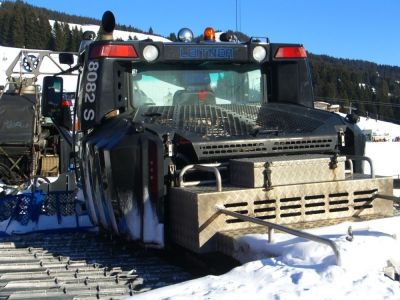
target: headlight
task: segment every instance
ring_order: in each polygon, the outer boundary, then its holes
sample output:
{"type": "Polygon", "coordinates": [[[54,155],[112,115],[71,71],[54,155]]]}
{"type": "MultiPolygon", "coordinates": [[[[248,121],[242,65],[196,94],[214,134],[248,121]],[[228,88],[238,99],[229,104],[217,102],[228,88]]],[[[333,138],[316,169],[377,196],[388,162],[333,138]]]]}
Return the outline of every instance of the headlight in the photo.
{"type": "Polygon", "coordinates": [[[148,45],[144,47],[143,52],[143,57],[144,57],[146,61],[151,62],[155,61],[158,57],[159,55],[159,51],[157,47],[153,45],[148,45]]]}
{"type": "Polygon", "coordinates": [[[255,46],[253,50],[253,58],[258,62],[260,62],[264,60],[266,56],[266,49],[264,47],[260,46],[255,46]]]}

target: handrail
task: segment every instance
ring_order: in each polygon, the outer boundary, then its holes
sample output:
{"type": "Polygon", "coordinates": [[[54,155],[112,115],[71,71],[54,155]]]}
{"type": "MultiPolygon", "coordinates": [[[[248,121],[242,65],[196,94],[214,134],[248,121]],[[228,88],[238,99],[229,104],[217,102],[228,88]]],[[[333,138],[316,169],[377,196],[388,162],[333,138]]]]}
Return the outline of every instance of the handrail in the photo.
{"type": "MultiPolygon", "coordinates": [[[[196,164],[198,165],[188,165],[183,168],[179,174],[179,185],[180,187],[196,185],[200,183],[200,181],[190,182],[184,182],[184,181],[183,177],[186,172],[191,169],[194,169],[207,172],[213,172],[216,178],[216,190],[219,192],[223,191],[222,190],[222,181],[220,173],[217,167],[219,165],[202,165],[196,164]]],[[[209,181],[202,181],[205,182],[209,183],[209,181]]]]}
{"type": "Polygon", "coordinates": [[[351,159],[350,158],[346,158],[346,162],[350,163],[349,164],[349,170],[348,170],[351,175],[352,176],[353,176],[354,170],[353,163],[351,159]]]}
{"type": "Polygon", "coordinates": [[[249,222],[268,227],[269,241],[271,241],[271,228],[278,230],[300,237],[319,243],[327,245],[332,248],[335,255],[336,263],[339,267],[341,264],[341,257],[339,251],[335,242],[329,239],[323,238],[322,237],[305,232],[297,230],[273,223],[252,217],[251,217],[238,213],[216,206],[215,209],[217,213],[223,213],[231,216],[238,219],[249,222]]]}
{"type": "Polygon", "coordinates": [[[376,198],[380,198],[386,200],[388,200],[400,203],[400,197],[398,197],[391,195],[380,194],[376,192],[376,194],[375,192],[373,196],[374,200],[376,198]]]}
{"type": "Polygon", "coordinates": [[[347,159],[358,160],[363,160],[367,161],[370,165],[371,174],[371,178],[375,178],[375,175],[373,165],[372,159],[366,156],[349,155],[346,155],[347,159]]]}

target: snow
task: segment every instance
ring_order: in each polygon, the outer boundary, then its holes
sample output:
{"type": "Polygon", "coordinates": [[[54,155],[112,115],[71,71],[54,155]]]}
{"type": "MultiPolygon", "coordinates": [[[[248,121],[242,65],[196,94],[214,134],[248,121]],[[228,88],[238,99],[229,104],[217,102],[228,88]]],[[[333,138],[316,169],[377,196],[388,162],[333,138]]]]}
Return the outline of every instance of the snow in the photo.
{"type": "MultiPolygon", "coordinates": [[[[377,220],[357,224],[360,230],[355,229],[353,241],[346,240],[347,230],[351,223],[344,223],[334,226],[311,230],[309,232],[329,238],[337,243],[342,257],[342,266],[334,265],[335,260],[330,249],[326,246],[289,236],[285,234],[276,234],[274,243],[269,245],[264,235],[249,235],[244,238],[246,245],[258,245],[258,250],[267,252],[272,249],[278,255],[274,258],[262,257],[244,264],[221,276],[208,276],[171,286],[136,295],[131,299],[208,299],[336,299],[400,299],[400,287],[399,282],[393,281],[384,275],[383,268],[387,266],[388,261],[399,264],[400,242],[399,217],[377,220]]],[[[257,256],[262,256],[262,252],[258,252],[257,256]]]]}
{"type": "Polygon", "coordinates": [[[163,247],[164,245],[163,233],[164,229],[163,224],[159,223],[155,208],[151,201],[147,185],[144,189],[144,216],[143,225],[144,223],[143,232],[143,242],[148,243],[155,243],[163,247]]]}
{"type": "MultiPolygon", "coordinates": [[[[376,175],[388,176],[392,176],[395,178],[400,179],[400,159],[397,158],[400,152],[400,142],[367,142],[366,144],[365,155],[372,158],[374,171],[376,175]],[[384,155],[382,155],[382,151],[384,148],[384,155]]],[[[369,174],[370,172],[369,164],[365,163],[364,166],[364,171],[369,174]]]]}
{"type": "Polygon", "coordinates": [[[120,203],[126,205],[121,209],[125,217],[122,219],[125,224],[119,224],[119,228],[121,232],[127,231],[127,236],[134,240],[139,240],[141,236],[142,228],[142,224],[141,220],[140,209],[138,205],[138,200],[134,198],[133,191],[128,191],[124,192],[119,192],[119,196],[121,200],[120,203]]]}
{"type": "MultiPolygon", "coordinates": [[[[128,40],[130,36],[132,39],[136,36],[138,40],[142,40],[150,38],[156,41],[168,42],[171,41],[163,37],[143,33],[133,32],[128,31],[114,30],[113,35],[114,39],[117,39],[128,40]]],[[[92,25],[88,24],[84,25],[71,23],[68,23],[71,30],[76,27],[77,27],[78,30],[82,29],[82,32],[88,31],[92,31],[97,35],[100,26],[98,25],[92,25]]],[[[53,27],[55,21],[53,20],[49,20],[51,26],[53,27]]]]}
{"type": "MultiPolygon", "coordinates": [[[[400,179],[400,161],[398,158],[398,153],[400,153],[400,142],[391,142],[400,136],[400,125],[395,124],[374,119],[361,117],[360,122],[356,124],[363,130],[370,130],[373,136],[381,136],[386,138],[390,142],[366,142],[365,155],[373,159],[373,167],[376,175],[391,176],[400,179]],[[383,156],[382,153],[386,153],[383,156]]],[[[370,168],[368,163],[364,164],[366,174],[370,172],[370,168]]]]}
{"type": "Polygon", "coordinates": [[[69,229],[84,228],[86,229],[92,227],[92,224],[89,219],[87,215],[77,216],[73,215],[69,216],[63,216],[59,223],[57,216],[52,216],[40,215],[37,222],[29,221],[25,226],[21,225],[18,221],[8,219],[0,222],[0,233],[4,233],[9,235],[16,234],[21,234],[25,233],[41,231],[46,230],[69,229]]]}
{"type": "Polygon", "coordinates": [[[360,121],[356,124],[363,130],[371,130],[374,135],[378,135],[387,136],[392,140],[397,137],[400,137],[400,126],[396,124],[378,120],[371,118],[360,117],[360,121]]]}

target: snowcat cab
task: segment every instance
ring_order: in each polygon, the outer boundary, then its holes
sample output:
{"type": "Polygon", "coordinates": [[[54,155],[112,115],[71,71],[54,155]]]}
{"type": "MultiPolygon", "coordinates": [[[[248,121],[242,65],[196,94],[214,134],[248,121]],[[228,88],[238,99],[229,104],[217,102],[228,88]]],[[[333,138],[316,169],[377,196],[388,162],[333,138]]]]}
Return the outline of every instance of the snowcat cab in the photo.
{"type": "Polygon", "coordinates": [[[393,212],[393,202],[381,198],[380,194],[392,195],[392,178],[361,174],[365,140],[363,134],[355,124],[337,114],[314,109],[312,85],[307,55],[302,45],[271,43],[266,39],[252,39],[244,43],[221,34],[221,42],[215,42],[208,32],[200,42],[194,42],[190,30],[184,29],[178,34],[179,42],[162,42],[149,39],[141,41],[115,41],[111,39],[115,21],[112,13],[106,12],[103,18],[103,30],[107,37],[94,42],[91,34],[83,41],[79,61],[82,71],[77,106],[80,134],[80,168],[85,197],[92,221],[116,233],[147,244],[163,246],[166,240],[199,253],[218,251],[229,253],[232,249],[232,237],[255,230],[257,225],[246,221],[241,217],[281,224],[301,224],[376,216],[390,216],[393,212]],[[237,213],[233,218],[228,212],[237,213]]]}

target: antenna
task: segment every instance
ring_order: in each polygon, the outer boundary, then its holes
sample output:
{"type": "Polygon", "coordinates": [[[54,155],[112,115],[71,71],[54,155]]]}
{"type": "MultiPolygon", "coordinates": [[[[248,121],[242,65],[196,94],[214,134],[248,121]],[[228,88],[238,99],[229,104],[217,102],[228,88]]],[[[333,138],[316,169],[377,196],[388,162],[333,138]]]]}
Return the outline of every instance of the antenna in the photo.
{"type": "Polygon", "coordinates": [[[236,24],[235,30],[237,33],[238,29],[238,0],[236,0],[236,20],[235,18],[236,24]]]}
{"type": "Polygon", "coordinates": [[[241,31],[241,4],[240,0],[235,0],[236,6],[235,5],[236,9],[236,20],[235,18],[236,23],[236,27],[235,31],[238,32],[236,31],[241,31]]]}

